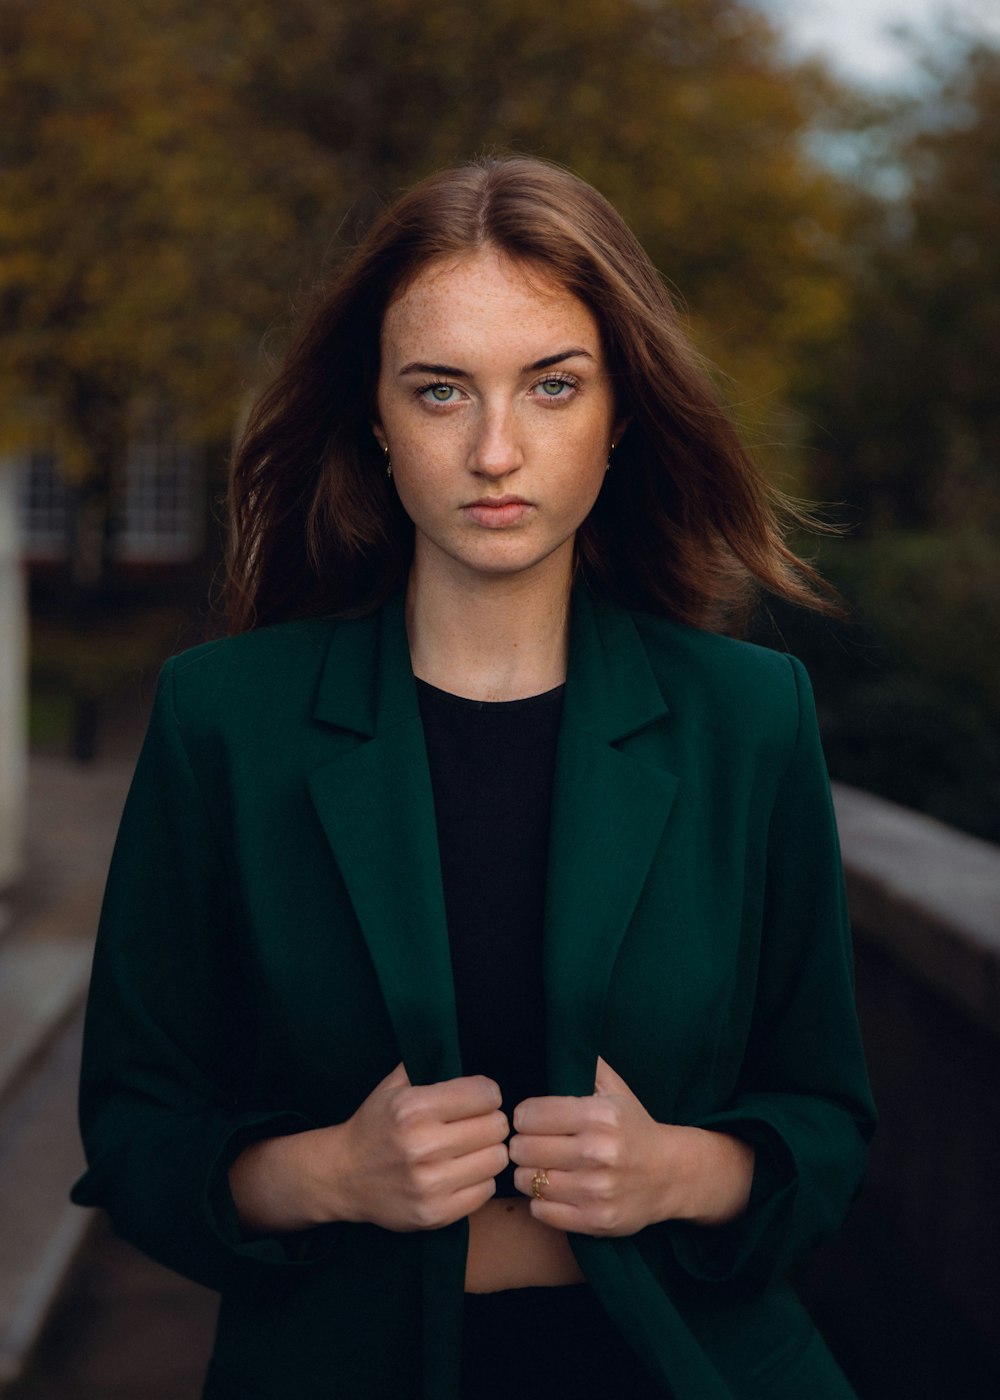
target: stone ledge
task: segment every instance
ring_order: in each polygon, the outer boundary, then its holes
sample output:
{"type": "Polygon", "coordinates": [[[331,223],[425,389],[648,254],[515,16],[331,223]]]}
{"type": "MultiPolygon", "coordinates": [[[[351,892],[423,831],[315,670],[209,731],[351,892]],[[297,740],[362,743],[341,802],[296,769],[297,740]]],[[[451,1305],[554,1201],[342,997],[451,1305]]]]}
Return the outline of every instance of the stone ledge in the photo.
{"type": "Polygon", "coordinates": [[[76,1128],[76,1084],[83,1016],[80,1010],[24,1075],[0,1118],[0,1240],[0,1391],[19,1374],[88,1228],[93,1214],[69,1204],[69,1189],[85,1164],[76,1128]]]}
{"type": "Polygon", "coordinates": [[[1000,1035],[1000,846],[969,836],[928,817],[856,789],[833,784],[854,933],[879,944],[936,991],[994,1035],[1000,1035]]]}
{"type": "Polygon", "coordinates": [[[82,939],[63,936],[39,937],[34,928],[31,936],[11,936],[0,947],[0,1103],[15,1089],[36,1056],[42,1052],[67,1018],[83,1001],[88,983],[92,953],[90,944],[82,939]]]}

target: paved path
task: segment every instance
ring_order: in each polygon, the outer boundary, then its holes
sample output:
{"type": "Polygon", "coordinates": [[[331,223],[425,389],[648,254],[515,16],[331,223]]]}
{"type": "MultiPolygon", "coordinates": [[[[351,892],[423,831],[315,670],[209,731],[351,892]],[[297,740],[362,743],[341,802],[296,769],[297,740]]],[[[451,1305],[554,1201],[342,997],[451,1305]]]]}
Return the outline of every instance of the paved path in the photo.
{"type": "MultiPolygon", "coordinates": [[[[104,1218],[95,1212],[90,1231],[31,1355],[26,1374],[3,1394],[10,1400],[197,1400],[210,1346],[215,1314],[215,1296],[156,1265],[113,1236],[104,1218]]],[[[13,918],[0,949],[22,965],[45,967],[47,957],[79,940],[82,954],[88,955],[98,918],[105,876],[141,733],[142,715],[136,712],[132,724],[118,725],[107,735],[101,758],[84,766],[54,755],[34,756],[30,764],[26,879],[10,910],[13,918]]],[[[59,1162],[56,1200],[63,1199],[82,1161],[74,1131],[63,1130],[73,1111],[81,1016],[78,1011],[57,1027],[55,1050],[46,1073],[45,1092],[58,1104],[56,1121],[66,1162],[59,1162]]],[[[24,1166],[6,1165],[4,1132],[0,1130],[0,1198],[16,1206],[27,1196],[24,1166]]],[[[29,1076],[28,1091],[14,1107],[21,1114],[37,1109],[42,1091],[33,1094],[29,1076]]],[[[7,1123],[11,1138],[17,1125],[7,1123]]]]}
{"type": "Polygon", "coordinates": [[[102,1217],[98,1217],[58,1306],[43,1335],[26,1377],[6,1394],[5,1400],[198,1400],[211,1346],[216,1307],[215,1295],[163,1269],[114,1236],[102,1217]]]}

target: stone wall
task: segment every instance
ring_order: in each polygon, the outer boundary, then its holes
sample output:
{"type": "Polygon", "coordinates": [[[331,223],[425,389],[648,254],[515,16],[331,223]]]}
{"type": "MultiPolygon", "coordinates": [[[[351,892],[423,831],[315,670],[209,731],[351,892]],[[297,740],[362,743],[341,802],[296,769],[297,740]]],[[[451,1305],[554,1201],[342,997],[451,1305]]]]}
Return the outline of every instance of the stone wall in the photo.
{"type": "Polygon", "coordinates": [[[909,1400],[988,1400],[1000,1395],[1000,883],[1000,848],[865,793],[838,786],[834,789],[855,935],[858,1002],[880,1117],[866,1189],[843,1233],[821,1256],[803,1279],[804,1292],[863,1397],[906,1395],[909,1400]]]}

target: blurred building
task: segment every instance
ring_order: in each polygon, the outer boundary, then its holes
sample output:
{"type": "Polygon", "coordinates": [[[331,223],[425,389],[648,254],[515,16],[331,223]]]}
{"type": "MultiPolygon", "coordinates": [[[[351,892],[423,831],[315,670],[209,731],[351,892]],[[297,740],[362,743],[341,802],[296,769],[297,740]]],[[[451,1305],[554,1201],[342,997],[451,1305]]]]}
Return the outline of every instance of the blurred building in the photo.
{"type": "MultiPolygon", "coordinates": [[[[131,444],[122,479],[116,485],[110,513],[111,551],[117,563],[125,567],[182,566],[198,560],[205,550],[207,502],[203,451],[198,445],[164,436],[147,437],[131,444]]],[[[18,463],[18,511],[24,559],[33,575],[67,564],[83,493],[65,477],[53,447],[40,446],[25,452],[18,463]]]]}
{"type": "Polygon", "coordinates": [[[16,492],[18,476],[13,462],[0,457],[0,893],[19,879],[22,868],[26,769],[26,622],[25,593],[18,543],[16,492]]]}

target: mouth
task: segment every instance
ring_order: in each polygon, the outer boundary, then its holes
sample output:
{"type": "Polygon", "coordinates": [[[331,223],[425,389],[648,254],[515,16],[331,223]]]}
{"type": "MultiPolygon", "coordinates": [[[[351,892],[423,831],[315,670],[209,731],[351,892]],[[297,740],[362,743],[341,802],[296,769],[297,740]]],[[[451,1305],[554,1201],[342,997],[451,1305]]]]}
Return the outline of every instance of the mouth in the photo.
{"type": "Polygon", "coordinates": [[[491,528],[501,528],[518,523],[535,508],[530,503],[515,495],[481,498],[462,507],[463,513],[478,524],[491,528]]]}
{"type": "Polygon", "coordinates": [[[480,498],[468,504],[467,508],[476,507],[500,508],[512,505],[526,505],[530,504],[523,498],[509,494],[495,497],[486,497],[480,498]]]}

